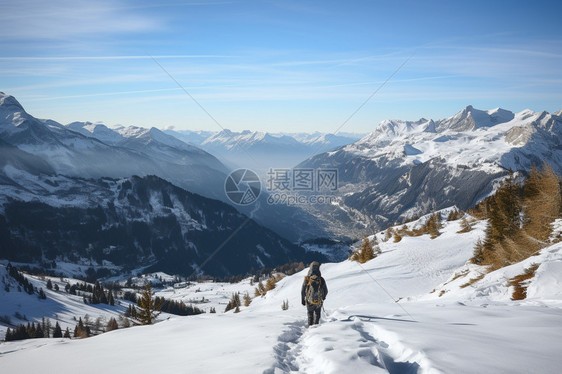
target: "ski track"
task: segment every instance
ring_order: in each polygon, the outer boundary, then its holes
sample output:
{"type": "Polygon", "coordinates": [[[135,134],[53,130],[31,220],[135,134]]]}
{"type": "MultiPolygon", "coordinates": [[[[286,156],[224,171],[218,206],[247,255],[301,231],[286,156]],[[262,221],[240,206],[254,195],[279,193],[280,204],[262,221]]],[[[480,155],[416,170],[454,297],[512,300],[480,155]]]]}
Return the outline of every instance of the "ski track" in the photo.
{"type": "MultiPolygon", "coordinates": [[[[324,319],[320,325],[308,327],[305,320],[297,321],[285,324],[288,328],[278,337],[278,344],[272,349],[276,361],[271,368],[265,370],[263,374],[298,373],[320,373],[324,374],[345,372],[364,373],[414,374],[419,373],[439,373],[433,369],[423,353],[414,351],[405,346],[396,339],[393,334],[377,326],[377,321],[380,317],[357,315],[344,316],[341,312],[336,312],[324,319]]],[[[396,318],[396,322],[415,323],[414,321],[396,318]]]]}

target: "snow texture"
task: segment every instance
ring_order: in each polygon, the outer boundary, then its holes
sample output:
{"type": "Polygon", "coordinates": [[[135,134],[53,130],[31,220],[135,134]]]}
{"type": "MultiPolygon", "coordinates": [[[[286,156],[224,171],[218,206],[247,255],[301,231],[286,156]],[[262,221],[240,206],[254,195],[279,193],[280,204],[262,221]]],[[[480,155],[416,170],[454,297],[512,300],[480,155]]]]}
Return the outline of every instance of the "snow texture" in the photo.
{"type": "MultiPolygon", "coordinates": [[[[305,326],[305,308],[300,305],[300,287],[307,270],[283,279],[266,296],[254,299],[249,307],[242,307],[240,313],[219,313],[185,317],[174,317],[150,326],[119,330],[83,340],[40,339],[0,344],[0,365],[5,372],[35,373],[48,362],[56,362],[57,373],[75,373],[78,364],[82,373],[162,372],[171,373],[195,372],[200,373],[235,372],[240,373],[553,373],[559,373],[562,314],[562,242],[545,248],[539,254],[520,263],[490,273],[470,286],[459,287],[484,270],[467,263],[477,239],[483,236],[485,222],[475,222],[472,231],[459,235],[460,221],[445,222],[441,235],[433,240],[429,236],[405,237],[399,242],[384,241],[384,231],[374,235],[383,254],[364,264],[346,261],[321,265],[329,290],[320,325],[312,327],[305,326]],[[508,279],[523,272],[532,263],[540,264],[535,276],[528,283],[528,298],[522,301],[511,301],[508,279]],[[95,354],[96,360],[81,361],[85,354],[95,354]],[[288,300],[289,310],[280,310],[283,300],[288,300]]],[[[210,283],[186,286],[181,284],[161,290],[158,294],[186,301],[195,297],[211,300],[208,305],[223,305],[233,291],[250,292],[252,285],[246,280],[239,284],[210,283]]],[[[426,216],[408,226],[421,226],[426,216]]]]}

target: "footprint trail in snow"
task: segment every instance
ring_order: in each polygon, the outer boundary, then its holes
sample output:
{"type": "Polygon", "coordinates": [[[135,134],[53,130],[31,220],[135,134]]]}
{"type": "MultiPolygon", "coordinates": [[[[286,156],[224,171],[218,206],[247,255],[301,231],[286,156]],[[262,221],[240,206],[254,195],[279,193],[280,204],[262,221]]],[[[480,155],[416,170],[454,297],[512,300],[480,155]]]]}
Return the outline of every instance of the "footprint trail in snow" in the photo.
{"type": "MultiPolygon", "coordinates": [[[[356,374],[363,373],[413,374],[419,372],[423,365],[425,371],[431,371],[428,361],[422,353],[413,351],[399,342],[395,337],[378,327],[376,321],[378,317],[336,315],[337,312],[329,316],[326,321],[317,326],[307,327],[305,320],[287,324],[288,328],[278,338],[279,343],[273,348],[276,361],[273,367],[265,371],[264,374],[292,373],[334,373],[351,372],[356,374]]],[[[411,321],[396,319],[405,323],[411,321]]]]}

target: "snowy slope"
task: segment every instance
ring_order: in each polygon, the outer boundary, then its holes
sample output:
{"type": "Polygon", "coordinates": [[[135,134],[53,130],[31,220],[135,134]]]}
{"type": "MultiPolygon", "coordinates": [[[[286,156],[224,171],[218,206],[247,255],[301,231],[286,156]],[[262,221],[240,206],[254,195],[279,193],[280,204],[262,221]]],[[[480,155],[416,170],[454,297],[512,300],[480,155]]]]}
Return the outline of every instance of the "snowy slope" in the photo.
{"type": "MultiPolygon", "coordinates": [[[[73,285],[79,281],[66,278],[27,276],[26,277],[36,289],[43,289],[47,297],[44,301],[39,299],[36,293],[30,295],[18,288],[18,283],[9,276],[4,265],[0,265],[0,279],[2,277],[0,293],[0,316],[8,316],[13,326],[30,322],[41,322],[43,317],[50,319],[54,328],[55,321],[58,321],[63,331],[67,326],[71,332],[76,325],[78,317],[84,318],[87,314],[92,321],[98,318],[102,318],[104,327],[110,318],[118,318],[125,310],[129,303],[118,301],[114,307],[104,304],[91,305],[83,303],[83,296],[71,295],[64,291],[66,283],[73,285]],[[53,285],[58,284],[60,291],[48,290],[45,283],[50,279],[53,285]],[[17,318],[18,315],[24,318],[17,318]]],[[[4,337],[7,328],[6,324],[0,324],[0,337],[4,337]]]]}
{"type": "MultiPolygon", "coordinates": [[[[47,360],[57,360],[57,373],[74,373],[78,358],[87,352],[95,352],[97,358],[80,367],[83,373],[155,372],[179,373],[184,372],[289,373],[500,373],[559,373],[559,347],[562,342],[562,307],[560,263],[562,256],[562,244],[556,244],[543,250],[533,261],[540,263],[536,277],[530,281],[528,300],[514,301],[484,293],[451,290],[443,297],[431,292],[464,268],[477,238],[483,235],[484,222],[476,223],[473,231],[459,235],[460,222],[445,222],[440,236],[432,240],[427,236],[404,238],[399,242],[381,242],[385,233],[377,233],[382,255],[363,265],[347,261],[336,264],[324,264],[321,268],[329,289],[321,324],[311,328],[305,328],[305,310],[300,304],[300,288],[305,271],[282,280],[265,297],[256,299],[239,313],[178,317],[150,326],[115,331],[93,338],[77,341],[47,340],[4,343],[0,346],[0,365],[8,372],[34,372],[47,360]],[[281,302],[289,300],[289,310],[281,311],[281,302]]],[[[521,263],[506,272],[516,274],[529,264],[521,263]]],[[[190,297],[186,289],[176,289],[175,293],[190,297]]],[[[498,283],[496,289],[509,292],[506,286],[498,283]]],[[[490,279],[480,281],[492,285],[494,274],[490,273],[490,279]]]]}

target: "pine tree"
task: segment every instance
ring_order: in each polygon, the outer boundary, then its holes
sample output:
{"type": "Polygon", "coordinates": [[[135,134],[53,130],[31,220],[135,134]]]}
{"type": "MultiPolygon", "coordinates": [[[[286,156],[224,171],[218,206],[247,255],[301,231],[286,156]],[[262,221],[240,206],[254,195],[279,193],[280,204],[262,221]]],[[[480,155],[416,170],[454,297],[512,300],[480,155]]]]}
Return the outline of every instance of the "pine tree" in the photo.
{"type": "Polygon", "coordinates": [[[552,232],[552,228],[551,223],[560,215],[561,201],[559,180],[549,165],[545,164],[541,173],[533,166],[528,179],[525,182],[523,193],[524,198],[523,202],[525,217],[523,227],[527,234],[539,240],[544,242],[548,240],[552,232]]]}
{"type": "Polygon", "coordinates": [[[434,213],[429,217],[424,226],[425,227],[425,231],[429,234],[431,239],[435,239],[437,237],[441,234],[439,230],[442,228],[441,219],[440,213],[434,213]]]}
{"type": "Polygon", "coordinates": [[[247,307],[251,304],[252,300],[248,293],[246,292],[243,297],[244,302],[244,306],[247,307]]]}
{"type": "Polygon", "coordinates": [[[356,249],[349,259],[352,261],[356,261],[360,263],[364,263],[376,257],[379,251],[379,250],[375,251],[375,249],[369,240],[368,237],[364,237],[360,248],[356,249]]]}
{"type": "Polygon", "coordinates": [[[393,237],[394,233],[394,229],[392,227],[388,227],[386,231],[385,230],[385,235],[383,241],[385,242],[389,240],[389,239],[393,237]]]}
{"type": "Polygon", "coordinates": [[[107,324],[106,328],[106,332],[112,331],[118,329],[118,324],[115,318],[112,317],[107,324]]]}
{"type": "Polygon", "coordinates": [[[62,338],[63,336],[62,330],[58,322],[59,321],[57,321],[55,326],[53,334],[53,338],[62,338]]]}
{"type": "Polygon", "coordinates": [[[494,253],[498,248],[503,247],[505,238],[513,238],[520,229],[520,214],[522,209],[520,195],[520,189],[513,176],[509,176],[497,190],[495,195],[491,196],[488,202],[487,215],[488,221],[485,233],[482,252],[484,264],[494,264],[495,268],[503,266],[503,258],[494,253]]]}
{"type": "Polygon", "coordinates": [[[274,289],[276,285],[277,279],[273,276],[267,280],[265,287],[265,292],[267,292],[274,289]]]}
{"type": "Polygon", "coordinates": [[[66,338],[70,339],[71,337],[70,332],[68,326],[65,330],[65,332],[63,336],[65,338],[66,338]]]}
{"type": "Polygon", "coordinates": [[[463,233],[470,232],[472,229],[472,227],[466,216],[463,216],[461,220],[460,227],[462,228],[456,233],[463,233]]]}
{"type": "Polygon", "coordinates": [[[43,338],[45,337],[44,332],[41,326],[42,325],[38,323],[37,326],[34,331],[34,338],[43,338]]]}
{"type": "Polygon", "coordinates": [[[260,280],[257,287],[256,287],[255,291],[255,295],[256,297],[260,296],[264,296],[266,293],[267,292],[264,285],[263,286],[263,282],[260,280]]]}
{"type": "Polygon", "coordinates": [[[136,319],[140,324],[145,325],[149,325],[153,323],[160,313],[162,302],[157,303],[153,298],[154,293],[151,287],[151,283],[148,283],[145,287],[144,291],[141,294],[141,296],[137,303],[138,307],[136,319]]]}
{"type": "Polygon", "coordinates": [[[85,325],[81,317],[80,317],[78,322],[74,330],[74,337],[77,338],[86,338],[90,336],[91,334],[89,326],[85,325]]]}
{"type": "Polygon", "coordinates": [[[227,305],[225,309],[225,312],[229,312],[227,311],[237,308],[239,311],[239,308],[241,305],[240,295],[239,292],[237,292],[232,294],[231,299],[227,305]]]}

